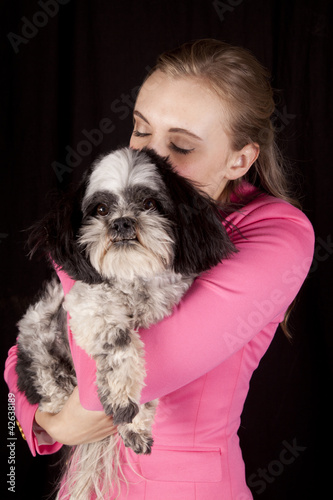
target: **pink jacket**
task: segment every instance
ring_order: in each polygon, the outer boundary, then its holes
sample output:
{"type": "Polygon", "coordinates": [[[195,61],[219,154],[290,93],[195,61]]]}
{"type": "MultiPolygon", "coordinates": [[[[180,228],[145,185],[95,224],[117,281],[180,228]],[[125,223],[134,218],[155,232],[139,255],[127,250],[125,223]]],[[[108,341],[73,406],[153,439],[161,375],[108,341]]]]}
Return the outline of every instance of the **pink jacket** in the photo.
{"type": "MultiPolygon", "coordinates": [[[[245,472],[237,433],[240,423],[240,418],[252,374],[267,349],[286,310],[298,292],[308,272],[313,258],[314,236],[311,224],[303,213],[285,202],[263,194],[226,218],[238,227],[238,231],[229,225],[228,230],[239,252],[197,279],[172,316],[141,333],[146,349],[147,382],[142,395],[142,402],[160,398],[154,429],[154,444],[151,456],[137,456],[129,451],[131,467],[123,467],[130,483],[127,497],[125,487],[120,499],[151,500],[249,500],[253,497],[245,483],[245,472]]],[[[17,392],[15,366],[17,349],[12,347],[6,364],[5,377],[11,392],[16,393],[16,412],[31,451],[34,455],[52,453],[61,448],[59,443],[47,444],[49,438],[42,431],[34,433],[32,428],[36,406],[29,405],[23,395],[17,392]]],[[[95,388],[95,363],[74,342],[69,331],[73,357],[76,369],[81,403],[87,409],[98,410],[102,408],[95,388]]],[[[66,294],[74,283],[63,273],[58,272],[66,294]]],[[[243,188],[249,193],[253,188],[246,184],[243,188]]]]}

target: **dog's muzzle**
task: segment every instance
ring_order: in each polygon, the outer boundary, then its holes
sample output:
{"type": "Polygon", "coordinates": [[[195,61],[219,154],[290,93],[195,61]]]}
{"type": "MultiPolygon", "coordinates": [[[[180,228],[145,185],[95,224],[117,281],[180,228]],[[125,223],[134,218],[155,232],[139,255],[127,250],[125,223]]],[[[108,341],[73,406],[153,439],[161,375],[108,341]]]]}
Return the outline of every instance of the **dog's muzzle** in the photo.
{"type": "Polygon", "coordinates": [[[123,217],[114,220],[111,225],[110,230],[110,234],[113,242],[135,240],[137,235],[136,234],[136,221],[128,217],[123,217]]]}

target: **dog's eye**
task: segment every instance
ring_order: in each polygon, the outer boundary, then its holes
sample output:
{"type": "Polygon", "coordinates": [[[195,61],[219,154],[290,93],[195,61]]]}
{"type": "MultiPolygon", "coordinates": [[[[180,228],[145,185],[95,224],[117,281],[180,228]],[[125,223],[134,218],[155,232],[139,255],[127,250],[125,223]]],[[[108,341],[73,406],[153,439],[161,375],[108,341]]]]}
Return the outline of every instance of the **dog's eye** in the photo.
{"type": "Polygon", "coordinates": [[[96,207],[96,211],[97,215],[105,216],[108,215],[109,211],[108,206],[105,204],[101,203],[96,207]]]}
{"type": "Polygon", "coordinates": [[[152,198],[148,198],[144,200],[143,204],[143,208],[146,210],[151,210],[156,208],[157,207],[157,203],[155,199],[152,198]]]}

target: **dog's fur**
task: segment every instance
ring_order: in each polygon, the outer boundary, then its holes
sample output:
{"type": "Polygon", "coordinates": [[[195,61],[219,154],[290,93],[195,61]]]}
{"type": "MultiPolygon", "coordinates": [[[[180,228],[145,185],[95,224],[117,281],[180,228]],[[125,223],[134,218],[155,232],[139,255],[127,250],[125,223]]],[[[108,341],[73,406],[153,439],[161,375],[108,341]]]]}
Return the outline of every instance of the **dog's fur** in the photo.
{"type": "MultiPolygon", "coordinates": [[[[171,313],[198,274],[213,267],[235,250],[226,233],[218,208],[215,203],[172,169],[168,161],[151,150],[137,151],[125,147],[104,157],[95,164],[74,194],[43,219],[33,230],[34,251],[42,248],[52,261],[76,281],[70,292],[64,297],[62,288],[56,278],[48,284],[41,299],[29,308],[19,325],[17,373],[19,377],[18,385],[31,403],[39,403],[39,410],[58,413],[77,384],[67,337],[66,315],[69,311],[71,328],[76,343],[96,360],[98,393],[105,412],[112,416],[124,444],[138,453],[150,453],[153,442],[152,425],[157,401],[140,405],[140,396],[145,377],[144,347],[137,330],[157,322],[171,313]]],[[[77,446],[77,457],[73,459],[74,479],[67,473],[67,493],[70,498],[87,499],[94,488],[97,498],[102,498],[109,487],[110,456],[115,454],[115,437],[111,436],[100,443],[77,446]]]]}

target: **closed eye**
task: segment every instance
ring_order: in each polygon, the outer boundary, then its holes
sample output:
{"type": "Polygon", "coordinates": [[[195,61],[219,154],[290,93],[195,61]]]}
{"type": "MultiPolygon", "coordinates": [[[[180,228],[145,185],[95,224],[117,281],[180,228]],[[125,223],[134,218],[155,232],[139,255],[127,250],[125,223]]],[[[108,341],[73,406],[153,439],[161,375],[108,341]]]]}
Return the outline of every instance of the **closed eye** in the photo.
{"type": "Polygon", "coordinates": [[[134,136],[139,137],[145,137],[151,135],[151,134],[139,132],[138,130],[134,130],[133,133],[134,136]]]}
{"type": "Polygon", "coordinates": [[[170,148],[177,153],[184,155],[186,155],[190,153],[194,150],[194,148],[188,149],[180,148],[173,143],[171,141],[170,148]]]}
{"type": "MultiPolygon", "coordinates": [[[[178,147],[177,145],[172,142],[171,142],[169,146],[170,149],[179,154],[186,155],[192,152],[195,148],[193,148],[187,149],[178,147]]],[[[141,138],[146,137],[152,135],[148,133],[144,133],[137,131],[139,130],[134,130],[133,133],[134,136],[137,137],[141,138]]]]}

